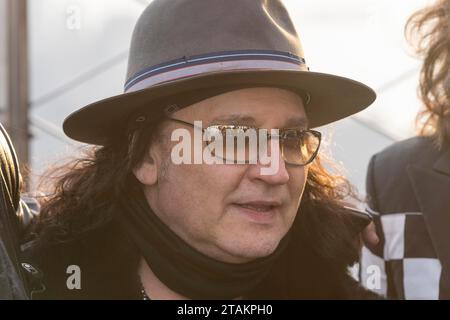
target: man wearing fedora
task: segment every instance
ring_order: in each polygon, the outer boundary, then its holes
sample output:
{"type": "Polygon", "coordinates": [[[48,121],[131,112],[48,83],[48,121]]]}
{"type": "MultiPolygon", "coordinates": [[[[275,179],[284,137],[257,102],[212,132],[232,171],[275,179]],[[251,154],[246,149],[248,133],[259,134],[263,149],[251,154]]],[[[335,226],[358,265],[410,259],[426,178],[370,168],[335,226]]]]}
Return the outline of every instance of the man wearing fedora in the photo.
{"type": "MultiPolygon", "coordinates": [[[[170,0],[154,0],[139,18],[132,37],[125,93],[89,105],[70,115],[64,122],[64,131],[70,138],[93,145],[84,156],[58,169],[53,192],[43,201],[39,218],[32,224],[23,261],[34,266],[45,289],[32,294],[36,299],[286,299],[319,298],[356,299],[377,297],[362,288],[348,273],[348,267],[358,260],[359,248],[358,236],[363,226],[342,204],[353,192],[346,179],[329,174],[321,164],[319,155],[320,133],[311,129],[347,117],[369,106],[375,100],[375,93],[364,84],[334,75],[310,72],[306,64],[297,34],[281,0],[170,0]],[[249,130],[277,130],[268,143],[278,170],[265,175],[266,162],[174,164],[173,151],[178,142],[172,138],[177,129],[195,135],[200,123],[202,133],[214,132],[226,140],[228,133],[233,131],[238,139],[249,130]]],[[[229,159],[229,154],[216,149],[212,156],[229,159]]],[[[245,142],[240,148],[249,151],[245,142]]],[[[269,146],[259,143],[259,149],[269,146]]]]}

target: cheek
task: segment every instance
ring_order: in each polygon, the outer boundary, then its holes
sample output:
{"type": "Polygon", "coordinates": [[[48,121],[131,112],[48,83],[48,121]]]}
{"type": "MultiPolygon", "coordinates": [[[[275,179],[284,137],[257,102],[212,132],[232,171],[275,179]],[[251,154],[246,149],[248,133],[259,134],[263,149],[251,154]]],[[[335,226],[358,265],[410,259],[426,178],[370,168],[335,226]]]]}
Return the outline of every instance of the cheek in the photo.
{"type": "Polygon", "coordinates": [[[245,169],[232,165],[172,165],[168,168],[165,181],[162,185],[160,191],[161,200],[164,201],[161,205],[166,207],[166,213],[171,215],[172,224],[183,224],[185,228],[205,231],[214,227],[223,215],[225,208],[225,200],[227,196],[237,189],[245,169]],[[189,180],[189,184],[185,183],[189,180]]]}
{"type": "Polygon", "coordinates": [[[295,205],[298,210],[303,193],[307,179],[308,175],[308,167],[299,167],[291,169],[289,173],[290,177],[289,183],[289,192],[291,196],[292,201],[292,205],[295,205]]]}
{"type": "MultiPolygon", "coordinates": [[[[203,211],[205,221],[218,225],[218,223],[223,217],[225,213],[227,202],[226,201],[231,193],[232,194],[239,186],[242,178],[245,173],[245,168],[234,165],[199,165],[198,168],[194,168],[196,177],[195,181],[198,189],[199,196],[203,202],[203,211]]],[[[212,225],[208,227],[214,228],[212,225]]]]}

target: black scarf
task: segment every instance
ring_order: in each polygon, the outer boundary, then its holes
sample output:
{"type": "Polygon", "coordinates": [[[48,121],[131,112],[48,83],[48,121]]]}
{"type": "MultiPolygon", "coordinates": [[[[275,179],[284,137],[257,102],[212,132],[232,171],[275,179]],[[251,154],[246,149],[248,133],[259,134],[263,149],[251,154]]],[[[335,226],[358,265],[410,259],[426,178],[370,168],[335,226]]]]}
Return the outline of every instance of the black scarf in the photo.
{"type": "Polygon", "coordinates": [[[269,273],[274,263],[287,246],[289,234],[283,238],[275,252],[265,258],[259,258],[247,263],[237,264],[222,262],[208,257],[190,246],[161,221],[151,209],[137,180],[133,177],[132,189],[122,192],[123,196],[117,199],[119,211],[116,216],[128,235],[137,247],[143,257],[159,280],[172,290],[191,299],[231,299],[244,296],[249,292],[256,288],[269,273]]]}

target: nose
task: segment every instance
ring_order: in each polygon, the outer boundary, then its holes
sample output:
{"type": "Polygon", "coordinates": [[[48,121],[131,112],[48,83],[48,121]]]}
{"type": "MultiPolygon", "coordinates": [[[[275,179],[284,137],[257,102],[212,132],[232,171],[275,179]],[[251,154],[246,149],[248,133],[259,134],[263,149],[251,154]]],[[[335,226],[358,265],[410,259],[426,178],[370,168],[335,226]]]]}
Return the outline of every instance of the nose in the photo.
{"type": "Polygon", "coordinates": [[[279,146],[275,150],[275,155],[272,154],[271,145],[269,142],[269,151],[271,155],[271,160],[269,164],[262,164],[259,162],[256,164],[250,164],[247,173],[250,179],[259,180],[271,185],[281,185],[285,184],[289,181],[290,177],[286,167],[286,164],[283,158],[279,146]],[[267,170],[270,168],[274,168],[277,170],[267,170]],[[270,172],[269,174],[266,172],[270,172]]]}

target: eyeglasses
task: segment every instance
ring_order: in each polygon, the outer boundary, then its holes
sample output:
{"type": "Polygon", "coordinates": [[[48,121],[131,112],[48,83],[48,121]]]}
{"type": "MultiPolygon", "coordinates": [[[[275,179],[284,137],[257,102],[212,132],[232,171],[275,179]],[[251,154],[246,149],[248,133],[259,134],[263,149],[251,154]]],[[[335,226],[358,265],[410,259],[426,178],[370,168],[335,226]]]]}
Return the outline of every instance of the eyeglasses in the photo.
{"type": "Polygon", "coordinates": [[[240,163],[242,164],[255,163],[258,158],[267,146],[267,140],[277,138],[282,157],[285,162],[292,165],[300,166],[304,166],[312,162],[317,156],[321,141],[321,133],[313,130],[302,130],[291,128],[278,129],[278,134],[268,133],[266,129],[262,129],[249,126],[239,125],[211,125],[205,128],[196,125],[185,121],[173,118],[167,118],[170,120],[199,129],[201,129],[207,141],[205,145],[209,148],[212,155],[229,163],[240,163]],[[211,144],[211,138],[215,141],[211,144]]]}
{"type": "Polygon", "coordinates": [[[267,147],[267,143],[261,143],[261,137],[269,139],[278,138],[281,154],[284,161],[289,164],[299,166],[304,166],[312,162],[318,153],[322,136],[320,132],[313,130],[301,130],[292,128],[278,129],[279,134],[273,134],[268,132],[260,134],[262,130],[266,131],[268,130],[248,126],[238,125],[211,125],[205,128],[199,127],[192,123],[173,118],[167,119],[196,128],[201,129],[207,140],[210,141],[212,136],[216,142],[218,137],[222,142],[219,144],[206,142],[206,146],[209,147],[212,155],[229,163],[255,163],[257,156],[261,154],[261,149],[267,147]]]}
{"type": "Polygon", "coordinates": [[[254,163],[260,153],[262,148],[266,148],[268,139],[278,138],[279,146],[283,160],[289,164],[299,166],[304,166],[312,162],[317,156],[321,141],[321,133],[314,130],[302,130],[290,128],[278,129],[279,133],[275,135],[270,133],[266,130],[249,126],[237,125],[211,125],[205,128],[200,127],[194,124],[181,120],[172,118],[167,119],[196,128],[201,129],[207,141],[205,145],[209,148],[212,155],[229,163],[254,163]],[[219,138],[220,144],[210,142],[212,137],[214,137],[214,142],[219,138]],[[261,143],[261,138],[266,138],[265,143],[261,143]]]}

